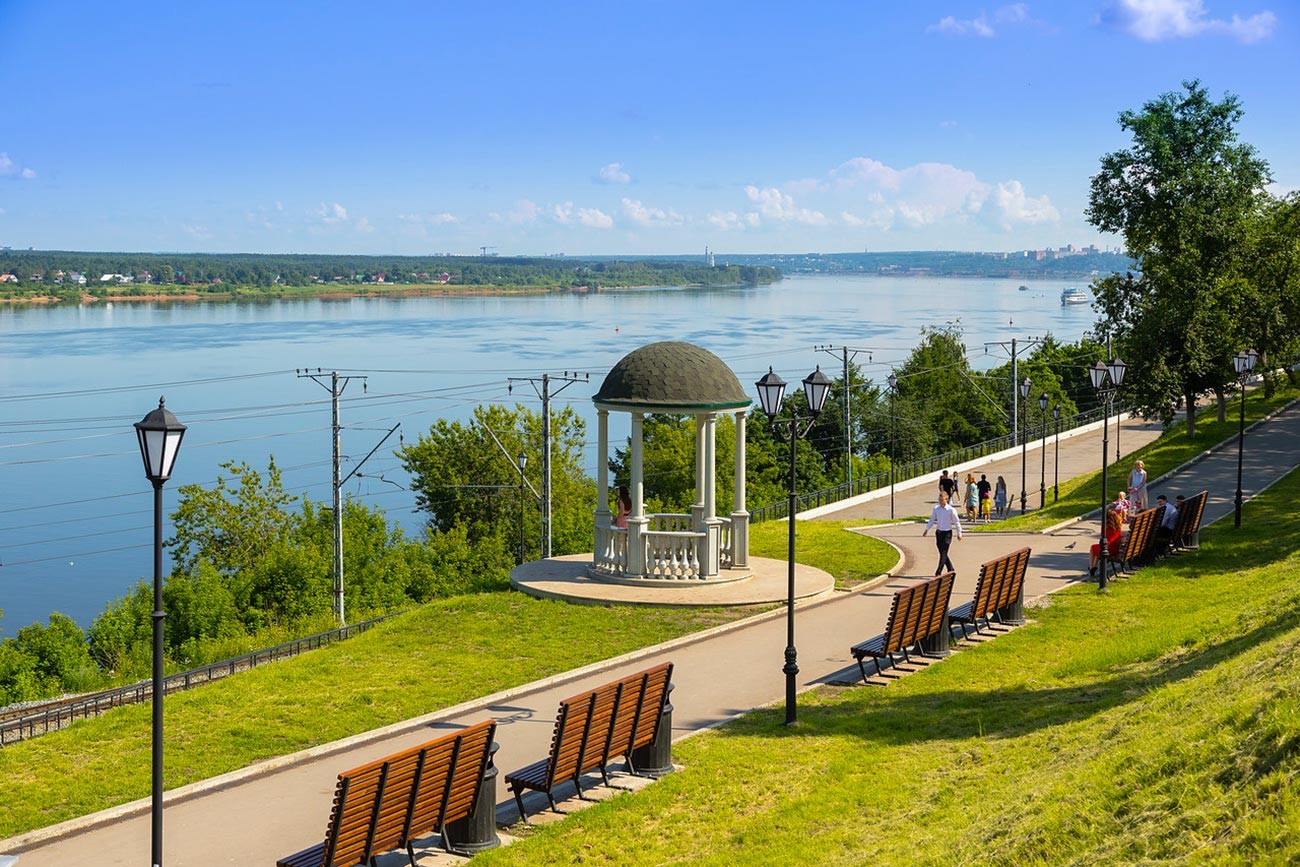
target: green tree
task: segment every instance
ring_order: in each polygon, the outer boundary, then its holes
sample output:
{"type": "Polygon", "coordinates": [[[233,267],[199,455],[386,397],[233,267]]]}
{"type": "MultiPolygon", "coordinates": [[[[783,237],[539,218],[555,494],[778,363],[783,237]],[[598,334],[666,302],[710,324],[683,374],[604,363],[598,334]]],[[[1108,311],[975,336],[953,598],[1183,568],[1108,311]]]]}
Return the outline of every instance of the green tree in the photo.
{"type": "MultiPolygon", "coordinates": [[[[410,475],[418,507],[427,515],[430,531],[443,532],[455,527],[465,530],[472,544],[490,536],[518,540],[518,496],[519,474],[512,457],[523,451],[529,458],[525,472],[534,490],[541,491],[541,415],[519,404],[512,408],[496,405],[477,406],[470,422],[438,420],[419,439],[395,452],[410,475]],[[493,433],[505,451],[494,442],[493,433]]],[[[552,411],[552,550],[556,555],[590,550],[593,538],[594,484],[583,472],[583,452],[586,435],[584,422],[570,406],[552,411]]],[[[540,517],[534,496],[526,493],[525,536],[532,541],[540,537],[540,517]]]]}
{"type": "Polygon", "coordinates": [[[13,641],[13,648],[33,661],[32,671],[39,682],[51,688],[72,692],[83,691],[97,685],[100,680],[98,669],[91,657],[85,635],[77,624],[64,614],[53,612],[49,618],[48,625],[34,623],[19,629],[13,641]]]}
{"type": "Polygon", "coordinates": [[[1254,335],[1254,348],[1260,352],[1266,393],[1272,395],[1276,383],[1272,371],[1280,361],[1289,365],[1300,351],[1300,192],[1284,197],[1268,198],[1256,216],[1250,254],[1247,261],[1248,287],[1252,297],[1244,312],[1247,331],[1254,335]]]}
{"type": "Polygon", "coordinates": [[[179,504],[172,516],[175,534],[171,542],[175,567],[186,572],[195,570],[200,559],[210,561],[222,575],[236,575],[257,563],[269,544],[286,539],[294,528],[295,516],[287,509],[299,500],[284,490],[280,472],[272,457],[265,476],[242,462],[228,462],[220,466],[233,477],[232,482],[220,474],[214,487],[206,489],[198,485],[184,485],[179,490],[179,504]]]}
{"type": "MultiPolygon", "coordinates": [[[[1140,272],[1094,280],[1099,337],[1112,336],[1130,367],[1124,387],[1126,401],[1147,416],[1170,421],[1179,399],[1192,406],[1197,395],[1210,388],[1221,394],[1232,373],[1231,356],[1257,336],[1246,332],[1243,256],[1248,248],[1251,222],[1270,179],[1268,167],[1251,146],[1238,142],[1236,125],[1244,114],[1235,95],[1214,103],[1199,81],[1190,81],[1181,92],[1163,94],[1138,111],[1121,112],[1119,126],[1132,135],[1132,147],[1104,155],[1099,173],[1092,178],[1087,216],[1092,226],[1123,235],[1129,254],[1140,261],[1140,272]]],[[[1188,435],[1194,435],[1194,413],[1187,413],[1188,435]]]]}

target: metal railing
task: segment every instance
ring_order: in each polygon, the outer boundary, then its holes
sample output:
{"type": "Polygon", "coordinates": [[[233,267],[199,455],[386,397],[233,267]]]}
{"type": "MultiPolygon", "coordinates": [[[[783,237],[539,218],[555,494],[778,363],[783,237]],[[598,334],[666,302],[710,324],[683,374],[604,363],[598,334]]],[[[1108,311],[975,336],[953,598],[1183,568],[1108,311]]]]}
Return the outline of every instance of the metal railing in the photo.
{"type": "MultiPolygon", "coordinates": [[[[1012,433],[952,451],[897,466],[894,471],[894,484],[945,469],[1013,447],[1015,443],[1012,433]]],[[[851,497],[888,487],[890,483],[890,473],[885,471],[827,488],[796,496],[796,513],[841,501],[851,497]]],[[[788,499],[753,509],[751,523],[788,517],[788,499]]],[[[1061,431],[1065,432],[1102,419],[1101,407],[1061,419],[1061,431]]]]}
{"type": "MultiPolygon", "coordinates": [[[[76,720],[90,718],[116,707],[147,701],[152,697],[152,680],[146,680],[129,685],[48,703],[0,721],[0,747],[21,742],[65,727],[76,720]]],[[[163,695],[195,688],[261,665],[296,656],[310,650],[352,637],[401,612],[395,612],[351,625],[304,637],[236,657],[166,676],[163,681],[163,695]]]]}

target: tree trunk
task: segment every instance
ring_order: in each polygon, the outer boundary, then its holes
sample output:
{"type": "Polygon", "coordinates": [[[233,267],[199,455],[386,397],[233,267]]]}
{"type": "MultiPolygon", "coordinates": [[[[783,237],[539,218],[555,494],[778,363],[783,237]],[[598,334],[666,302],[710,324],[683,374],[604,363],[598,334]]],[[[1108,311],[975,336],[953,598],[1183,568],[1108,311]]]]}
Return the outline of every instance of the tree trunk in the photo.
{"type": "Polygon", "coordinates": [[[1185,407],[1188,437],[1191,438],[1195,436],[1196,400],[1194,394],[1189,387],[1185,395],[1185,407]]]}
{"type": "Polygon", "coordinates": [[[1226,422],[1227,412],[1227,397],[1224,389],[1221,385],[1214,388],[1217,405],[1217,422],[1222,423],[1226,422]]]}

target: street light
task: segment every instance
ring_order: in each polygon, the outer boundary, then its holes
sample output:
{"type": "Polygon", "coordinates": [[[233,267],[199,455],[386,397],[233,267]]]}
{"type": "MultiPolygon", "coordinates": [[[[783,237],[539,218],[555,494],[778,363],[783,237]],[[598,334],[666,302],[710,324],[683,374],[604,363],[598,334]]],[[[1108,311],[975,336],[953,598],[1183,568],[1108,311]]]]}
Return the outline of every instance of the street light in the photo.
{"type": "Polygon", "coordinates": [[[1040,475],[1040,510],[1045,508],[1045,474],[1046,452],[1046,416],[1048,404],[1048,396],[1044,393],[1040,394],[1039,401],[1042,436],[1042,449],[1040,475]]]}
{"type": "Polygon", "coordinates": [[[521,450],[517,456],[516,462],[519,475],[519,565],[523,564],[525,560],[525,529],[524,525],[525,511],[525,477],[524,472],[527,462],[527,455],[521,450]]]}
{"type": "Polygon", "coordinates": [[[787,606],[787,645],[784,652],[785,663],[782,670],[786,678],[786,726],[793,725],[797,721],[796,698],[798,668],[794,628],[795,578],[796,453],[797,442],[807,434],[823,408],[832,383],[818,368],[802,381],[810,417],[801,418],[792,410],[789,418],[778,424],[776,417],[781,408],[786,384],[772,369],[756,383],[761,406],[774,433],[781,427],[786,429],[790,453],[788,488],[788,583],[787,606]],[[801,429],[801,422],[807,422],[801,429]]]}
{"type": "Polygon", "coordinates": [[[895,516],[894,504],[895,478],[895,400],[898,388],[898,378],[895,372],[891,372],[887,380],[890,399],[890,437],[889,456],[890,466],[889,470],[890,476],[890,513],[891,521],[895,516]]]}
{"type": "Polygon", "coordinates": [[[1234,511],[1234,528],[1240,528],[1243,499],[1242,488],[1242,473],[1244,442],[1244,418],[1246,385],[1257,360],[1258,354],[1253,348],[1248,350],[1238,352],[1233,358],[1235,372],[1239,380],[1241,393],[1237,482],[1234,511]]]}
{"type": "Polygon", "coordinates": [[[1054,406],[1052,411],[1055,424],[1055,443],[1054,466],[1054,504],[1058,501],[1059,495],[1059,440],[1061,413],[1061,407],[1059,403],[1054,406]]]}
{"type": "MultiPolygon", "coordinates": [[[[1022,433],[1021,437],[1022,451],[1022,487],[1020,495],[1021,507],[1021,514],[1025,515],[1027,504],[1026,477],[1027,471],[1027,437],[1022,433]]],[[[1020,386],[1021,405],[1025,408],[1022,414],[1022,430],[1026,426],[1028,411],[1026,402],[1031,389],[1032,383],[1030,377],[1026,376],[1020,386]]]]}
{"type": "Polygon", "coordinates": [[[1107,588],[1107,569],[1106,510],[1108,505],[1107,488],[1108,428],[1109,414],[1113,404],[1116,392],[1122,383],[1126,369],[1126,364],[1116,356],[1108,364],[1098,361],[1088,369],[1090,382],[1102,400],[1103,408],[1102,489],[1101,493],[1102,515],[1099,550],[1099,591],[1107,588]]]}
{"type": "Polygon", "coordinates": [[[154,487],[154,574],[153,585],[154,607],[152,614],[153,633],[152,720],[152,805],[151,809],[152,865],[161,867],[163,860],[162,830],[163,790],[162,781],[163,759],[163,620],[165,616],[162,599],[162,487],[171,475],[186,428],[164,405],[164,398],[160,397],[158,408],[149,413],[135,426],[146,476],[154,487]]]}

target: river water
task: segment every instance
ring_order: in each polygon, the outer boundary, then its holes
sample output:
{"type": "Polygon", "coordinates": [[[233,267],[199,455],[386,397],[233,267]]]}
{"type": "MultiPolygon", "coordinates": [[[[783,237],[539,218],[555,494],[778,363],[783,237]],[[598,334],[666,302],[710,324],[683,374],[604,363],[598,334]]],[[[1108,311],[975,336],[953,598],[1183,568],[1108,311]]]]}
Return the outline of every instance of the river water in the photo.
{"type": "MultiPolygon", "coordinates": [[[[1019,281],[799,275],[770,286],[623,290],[589,294],[195,303],[186,302],[0,307],[0,637],[60,610],[86,627],[110,600],[152,571],[151,488],[143,472],[132,426],[166,395],[167,405],[189,428],[163,503],[171,511],[179,485],[214,483],[220,463],[240,459],[262,469],[273,454],[289,489],[328,502],[330,469],[330,394],[294,370],[308,367],[368,378],[350,383],[342,398],[343,453],[359,461],[394,423],[412,441],[437,418],[466,419],[477,402],[540,403],[526,382],[508,394],[507,378],[589,371],[592,381],[568,387],[556,400],[577,406],[596,438],[591,399],[606,371],[626,352],[656,340],[687,340],[713,351],[730,364],[746,388],[772,365],[787,381],[796,382],[819,363],[835,376],[839,361],[812,348],[821,343],[868,349],[857,361],[878,382],[907,357],[924,325],[960,324],[975,368],[994,366],[1005,358],[982,344],[1051,333],[1069,342],[1090,329],[1094,316],[1090,306],[1061,307],[1060,290],[1086,281],[1030,281],[1028,291],[1017,291],[1019,281]]],[[[395,435],[346,488],[412,530],[421,524],[393,451],[395,435]]],[[[614,444],[627,436],[627,416],[613,415],[610,434],[614,444]]]]}

